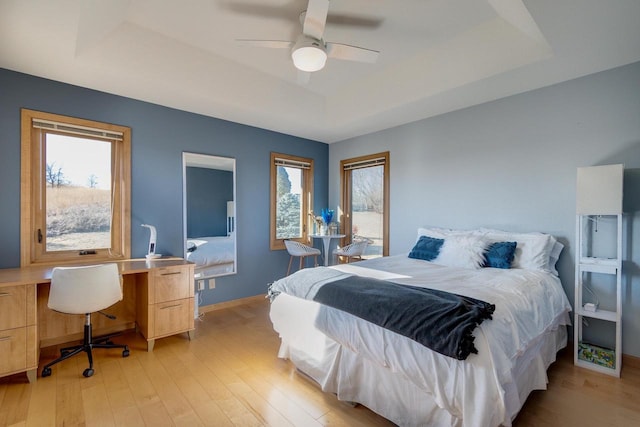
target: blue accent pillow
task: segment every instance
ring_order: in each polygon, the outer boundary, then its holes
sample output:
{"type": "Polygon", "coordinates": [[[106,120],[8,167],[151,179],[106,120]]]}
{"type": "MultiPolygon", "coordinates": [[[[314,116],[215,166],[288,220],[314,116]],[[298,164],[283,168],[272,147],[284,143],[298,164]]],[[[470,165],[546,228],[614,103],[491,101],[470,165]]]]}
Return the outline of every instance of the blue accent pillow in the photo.
{"type": "Polygon", "coordinates": [[[410,252],[408,256],[410,258],[420,259],[430,261],[437,257],[444,242],[444,239],[439,239],[426,236],[420,236],[418,241],[410,252]]]}
{"type": "Polygon", "coordinates": [[[517,242],[495,242],[489,246],[485,254],[485,262],[484,267],[489,267],[505,269],[509,269],[514,258],[517,242]]]}

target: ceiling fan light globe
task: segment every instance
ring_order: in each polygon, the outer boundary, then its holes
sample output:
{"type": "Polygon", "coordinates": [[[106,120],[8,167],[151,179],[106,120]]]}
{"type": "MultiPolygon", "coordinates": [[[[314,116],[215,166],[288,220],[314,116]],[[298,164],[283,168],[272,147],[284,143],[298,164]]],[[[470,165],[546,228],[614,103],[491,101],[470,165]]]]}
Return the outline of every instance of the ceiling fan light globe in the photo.
{"type": "Polygon", "coordinates": [[[292,51],[292,59],[296,68],[302,71],[309,72],[314,72],[320,70],[325,66],[327,55],[325,51],[315,46],[302,46],[292,51]]]}

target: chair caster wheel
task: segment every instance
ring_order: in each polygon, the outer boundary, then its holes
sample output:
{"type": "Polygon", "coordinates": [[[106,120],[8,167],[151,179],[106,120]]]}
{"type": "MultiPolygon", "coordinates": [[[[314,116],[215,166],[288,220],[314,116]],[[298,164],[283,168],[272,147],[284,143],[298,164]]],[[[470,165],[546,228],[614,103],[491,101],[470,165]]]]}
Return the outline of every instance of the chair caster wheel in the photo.
{"type": "Polygon", "coordinates": [[[50,376],[52,372],[51,368],[45,368],[42,370],[41,377],[46,377],[50,376]]]}
{"type": "Polygon", "coordinates": [[[94,370],[92,368],[88,368],[84,370],[83,375],[85,377],[90,377],[94,374],[94,370]]]}
{"type": "Polygon", "coordinates": [[[130,355],[130,351],[128,349],[124,349],[126,350],[123,350],[122,355],[123,359],[125,357],[128,357],[130,355]]]}

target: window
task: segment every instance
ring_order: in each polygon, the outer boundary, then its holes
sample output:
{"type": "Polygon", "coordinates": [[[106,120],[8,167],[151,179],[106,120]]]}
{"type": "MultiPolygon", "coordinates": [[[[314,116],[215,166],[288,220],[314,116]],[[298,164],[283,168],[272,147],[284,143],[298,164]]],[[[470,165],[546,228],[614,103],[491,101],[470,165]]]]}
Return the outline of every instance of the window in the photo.
{"type": "Polygon", "coordinates": [[[21,113],[21,262],[22,266],[115,258],[128,258],[130,254],[130,128],[24,109],[21,113]]]}
{"type": "Polygon", "coordinates": [[[285,248],[283,240],[288,239],[304,242],[308,240],[308,232],[311,219],[313,192],[313,160],[311,159],[275,153],[271,153],[271,159],[270,240],[270,246],[272,250],[285,248]]]}
{"type": "Polygon", "coordinates": [[[367,238],[370,242],[363,257],[370,258],[388,256],[389,224],[389,152],[374,154],[341,161],[341,194],[343,210],[343,216],[342,220],[347,242],[360,238],[367,238]]]}

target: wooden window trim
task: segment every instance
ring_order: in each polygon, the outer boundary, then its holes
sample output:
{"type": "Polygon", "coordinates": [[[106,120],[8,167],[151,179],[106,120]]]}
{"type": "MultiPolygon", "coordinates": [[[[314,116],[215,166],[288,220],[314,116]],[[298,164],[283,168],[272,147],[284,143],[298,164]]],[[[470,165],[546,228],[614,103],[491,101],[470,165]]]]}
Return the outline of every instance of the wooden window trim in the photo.
{"type": "Polygon", "coordinates": [[[352,190],[351,173],[351,169],[345,169],[345,165],[357,163],[362,163],[376,159],[384,158],[383,188],[384,194],[384,202],[383,206],[384,210],[383,221],[383,256],[389,256],[389,220],[390,214],[389,210],[390,204],[389,200],[390,188],[390,175],[389,171],[390,167],[389,151],[341,160],[340,165],[340,171],[341,205],[343,208],[340,221],[343,226],[343,233],[345,236],[341,241],[342,246],[352,242],[352,218],[346,208],[351,206],[351,194],[352,190]]]}
{"type": "MultiPolygon", "coordinates": [[[[22,108],[21,113],[21,243],[21,266],[61,264],[83,261],[90,262],[130,258],[130,220],[131,204],[130,200],[131,166],[131,129],[127,127],[32,110],[22,108]],[[44,170],[42,163],[44,146],[39,139],[41,133],[32,126],[33,119],[46,120],[114,132],[122,134],[122,140],[116,142],[111,139],[104,139],[112,143],[112,172],[116,174],[111,178],[114,185],[112,189],[113,209],[112,216],[111,249],[101,249],[90,255],[79,255],[79,251],[45,252],[36,240],[36,231],[45,221],[43,211],[38,209],[38,205],[44,206],[43,176],[44,170]]],[[[52,133],[65,133],[50,131],[52,133]]]]}
{"type": "MultiPolygon", "coordinates": [[[[303,180],[304,184],[302,202],[302,212],[313,212],[313,186],[314,164],[313,159],[272,152],[270,158],[270,250],[285,250],[284,239],[276,239],[276,210],[277,204],[276,200],[277,186],[277,175],[276,158],[280,158],[297,162],[307,163],[311,166],[303,172],[304,176],[303,180]]],[[[290,239],[305,243],[309,242],[310,219],[308,215],[303,214],[302,220],[303,226],[303,235],[297,239],[290,239]]]]}

